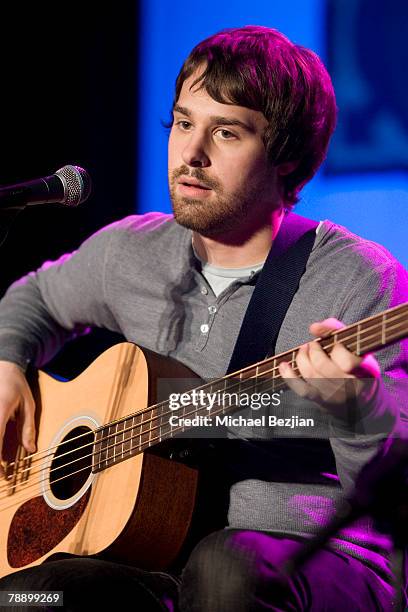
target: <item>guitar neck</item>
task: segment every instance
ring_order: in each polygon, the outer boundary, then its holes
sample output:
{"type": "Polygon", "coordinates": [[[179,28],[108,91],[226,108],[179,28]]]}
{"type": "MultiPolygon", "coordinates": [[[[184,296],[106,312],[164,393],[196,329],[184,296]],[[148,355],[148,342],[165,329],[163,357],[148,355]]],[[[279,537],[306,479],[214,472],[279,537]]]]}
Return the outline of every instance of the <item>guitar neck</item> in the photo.
{"type": "Polygon", "coordinates": [[[326,350],[334,345],[335,343],[340,342],[349,350],[357,355],[363,355],[369,352],[373,352],[392,344],[408,335],[408,303],[400,305],[341,329],[320,340],[321,346],[326,350]]]}
{"type": "MultiPolygon", "coordinates": [[[[261,391],[273,393],[282,389],[286,385],[277,368],[283,360],[295,366],[296,357],[300,346],[271,357],[226,376],[191,390],[183,394],[184,400],[176,414],[183,421],[200,417],[230,414],[243,407],[239,400],[244,395],[261,391]],[[233,401],[226,405],[225,400],[229,395],[233,401]]],[[[99,471],[141,452],[152,446],[187,430],[194,426],[173,426],[168,419],[176,413],[167,400],[99,428],[96,432],[95,453],[94,471],[99,471]],[[116,452],[111,458],[106,448],[116,444],[119,438],[122,452],[116,452]]],[[[351,352],[360,356],[380,349],[408,336],[408,302],[333,332],[317,340],[323,349],[329,354],[336,343],[341,343],[351,352]]]]}

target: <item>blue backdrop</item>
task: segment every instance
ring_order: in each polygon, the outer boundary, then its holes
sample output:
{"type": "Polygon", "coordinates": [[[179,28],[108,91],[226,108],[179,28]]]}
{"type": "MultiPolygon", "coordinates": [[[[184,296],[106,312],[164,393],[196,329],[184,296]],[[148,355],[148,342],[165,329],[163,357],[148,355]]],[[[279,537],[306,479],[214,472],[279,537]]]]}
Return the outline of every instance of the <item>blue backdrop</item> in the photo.
{"type": "MultiPolygon", "coordinates": [[[[347,20],[336,19],[336,8],[340,17],[352,10],[364,10],[364,0],[287,0],[259,1],[237,0],[233,3],[210,0],[200,4],[171,2],[167,0],[141,0],[141,18],[139,48],[139,111],[137,125],[138,167],[137,172],[137,211],[142,212],[153,210],[170,211],[167,183],[167,130],[161,126],[161,120],[168,120],[173,97],[174,81],[183,61],[191,49],[198,41],[223,28],[253,24],[261,24],[279,29],[294,41],[315,50],[330,67],[335,84],[339,89],[338,101],[340,114],[339,129],[343,131],[343,121],[347,120],[347,102],[361,87],[361,74],[357,73],[351,60],[349,71],[347,62],[350,55],[350,35],[361,40],[363,21],[356,20],[349,32],[347,20]]],[[[360,235],[384,244],[406,267],[408,263],[408,246],[406,238],[406,228],[408,217],[408,175],[398,156],[392,159],[393,141],[396,149],[401,146],[401,132],[392,121],[381,125],[386,137],[376,143],[378,155],[371,155],[371,166],[353,162],[351,151],[344,148],[344,139],[333,142],[333,152],[326,165],[304,190],[296,212],[315,219],[329,219],[346,226],[360,235]],[[377,161],[382,150],[382,141],[388,147],[383,164],[377,161]]],[[[371,84],[370,95],[372,99],[384,99],[383,89],[390,91],[390,72],[383,63],[371,84]],[[377,74],[383,74],[384,82],[382,87],[377,74]]],[[[370,42],[377,51],[379,43],[384,46],[386,40],[379,34],[370,38],[365,35],[366,51],[370,51],[370,42]]],[[[405,13],[395,13],[395,23],[400,24],[405,13]]],[[[368,151],[373,151],[369,141],[364,145],[368,151]]],[[[394,81],[404,77],[394,72],[394,81]]],[[[366,112],[365,117],[369,126],[371,117],[366,112]]],[[[402,7],[402,0],[389,0],[398,3],[402,7]]],[[[403,147],[402,157],[408,152],[403,147]]],[[[373,62],[379,61],[374,53],[373,62]]]]}

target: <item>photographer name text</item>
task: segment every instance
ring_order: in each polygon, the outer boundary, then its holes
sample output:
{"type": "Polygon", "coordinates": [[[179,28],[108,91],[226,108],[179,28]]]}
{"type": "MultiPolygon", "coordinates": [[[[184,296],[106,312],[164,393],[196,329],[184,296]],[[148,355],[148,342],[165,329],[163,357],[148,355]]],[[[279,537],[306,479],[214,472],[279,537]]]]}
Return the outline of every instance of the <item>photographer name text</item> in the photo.
{"type": "Polygon", "coordinates": [[[171,427],[212,427],[216,426],[237,427],[282,427],[292,429],[306,427],[314,427],[314,419],[310,418],[302,418],[297,415],[293,415],[286,418],[280,418],[273,415],[266,416],[264,415],[257,417],[245,417],[241,415],[236,416],[226,415],[213,417],[206,415],[200,415],[190,418],[177,415],[172,415],[169,419],[169,423],[171,427]]]}

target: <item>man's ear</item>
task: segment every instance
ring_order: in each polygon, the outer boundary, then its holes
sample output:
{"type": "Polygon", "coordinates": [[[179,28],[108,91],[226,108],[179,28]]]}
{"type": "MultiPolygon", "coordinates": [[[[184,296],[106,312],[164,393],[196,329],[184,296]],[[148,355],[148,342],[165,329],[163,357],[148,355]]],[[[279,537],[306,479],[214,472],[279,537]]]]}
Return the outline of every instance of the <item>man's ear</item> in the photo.
{"type": "Polygon", "coordinates": [[[299,161],[294,161],[290,162],[285,162],[277,165],[277,171],[280,176],[284,176],[289,174],[295,170],[299,164],[299,161]]]}

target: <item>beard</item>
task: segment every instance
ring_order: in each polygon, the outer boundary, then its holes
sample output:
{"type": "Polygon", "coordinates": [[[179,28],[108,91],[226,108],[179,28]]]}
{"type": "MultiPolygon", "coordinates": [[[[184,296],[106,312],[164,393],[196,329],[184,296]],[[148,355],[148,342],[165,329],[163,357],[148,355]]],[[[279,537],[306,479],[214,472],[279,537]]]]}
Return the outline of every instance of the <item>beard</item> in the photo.
{"type": "Polygon", "coordinates": [[[221,185],[214,178],[209,178],[201,168],[195,168],[191,173],[186,165],[169,174],[169,188],[173,211],[177,223],[206,237],[214,237],[243,229],[244,225],[248,231],[248,225],[252,225],[254,230],[265,221],[265,215],[267,208],[264,203],[262,208],[256,205],[262,201],[263,189],[259,186],[247,186],[237,191],[231,196],[224,195],[221,185]],[[177,178],[183,175],[198,179],[205,186],[213,190],[212,198],[200,200],[176,194],[177,178]],[[255,208],[258,213],[255,222],[254,217],[255,208]]]}

